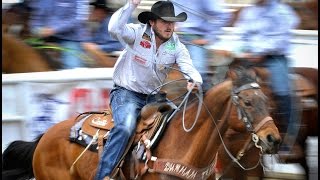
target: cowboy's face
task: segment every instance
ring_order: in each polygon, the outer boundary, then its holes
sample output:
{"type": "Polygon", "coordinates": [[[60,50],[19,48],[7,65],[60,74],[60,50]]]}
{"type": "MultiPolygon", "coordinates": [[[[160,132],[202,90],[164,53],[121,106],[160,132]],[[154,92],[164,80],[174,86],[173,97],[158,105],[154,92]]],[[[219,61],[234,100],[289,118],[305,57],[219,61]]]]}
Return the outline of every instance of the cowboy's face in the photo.
{"type": "Polygon", "coordinates": [[[153,29],[153,30],[158,38],[159,38],[163,41],[166,41],[170,39],[172,35],[174,30],[175,22],[172,22],[166,21],[162,19],[155,19],[157,20],[152,20],[151,19],[150,24],[153,29]]]}

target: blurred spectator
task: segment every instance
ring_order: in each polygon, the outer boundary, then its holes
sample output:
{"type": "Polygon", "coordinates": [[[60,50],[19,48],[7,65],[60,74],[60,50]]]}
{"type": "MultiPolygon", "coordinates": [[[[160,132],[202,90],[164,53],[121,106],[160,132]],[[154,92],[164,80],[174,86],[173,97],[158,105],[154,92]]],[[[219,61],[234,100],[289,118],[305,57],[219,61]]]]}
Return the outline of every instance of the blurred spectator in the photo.
{"type": "Polygon", "coordinates": [[[209,65],[210,65],[208,60],[210,55],[209,51],[206,47],[214,44],[218,40],[217,36],[222,34],[222,27],[228,24],[228,22],[231,18],[231,14],[227,12],[223,9],[222,3],[218,0],[173,0],[173,3],[178,14],[179,13],[186,10],[188,17],[185,23],[177,23],[177,30],[181,32],[181,41],[185,44],[189,51],[194,65],[201,75],[203,80],[203,87],[204,92],[208,90],[212,85],[212,77],[208,74],[210,71],[209,65]]]}
{"type": "Polygon", "coordinates": [[[92,37],[91,41],[82,43],[82,45],[87,52],[96,60],[99,66],[113,66],[117,58],[112,58],[109,53],[116,51],[122,51],[123,47],[120,42],[114,39],[109,35],[108,28],[109,21],[111,16],[115,10],[114,8],[110,8],[105,0],[98,0],[89,4],[94,7],[89,17],[89,21],[97,23],[97,27],[92,30],[92,37]],[[111,61],[113,62],[106,62],[111,61]]]}
{"type": "Polygon", "coordinates": [[[72,1],[62,0],[39,0],[35,1],[31,1],[31,7],[32,9],[30,23],[31,32],[35,35],[42,38],[47,41],[57,43],[63,47],[61,61],[63,69],[67,69],[81,67],[85,67],[85,62],[79,56],[83,51],[80,42],[88,40],[89,34],[86,24],[89,14],[89,0],[76,0],[72,1]]]}
{"type": "Polygon", "coordinates": [[[282,122],[280,124],[285,125],[279,127],[282,133],[286,132],[289,134],[296,134],[296,133],[293,127],[293,106],[290,94],[290,85],[288,68],[289,64],[287,56],[289,52],[291,35],[290,29],[291,30],[297,27],[299,23],[299,19],[291,7],[283,3],[279,2],[279,0],[258,0],[254,6],[243,8],[239,15],[239,18],[235,24],[235,26],[241,38],[240,43],[236,51],[238,57],[242,59],[246,59],[248,63],[252,65],[265,67],[269,70],[271,87],[278,107],[278,111],[281,115],[282,122]],[[289,122],[289,125],[287,129],[286,128],[289,122]]]}

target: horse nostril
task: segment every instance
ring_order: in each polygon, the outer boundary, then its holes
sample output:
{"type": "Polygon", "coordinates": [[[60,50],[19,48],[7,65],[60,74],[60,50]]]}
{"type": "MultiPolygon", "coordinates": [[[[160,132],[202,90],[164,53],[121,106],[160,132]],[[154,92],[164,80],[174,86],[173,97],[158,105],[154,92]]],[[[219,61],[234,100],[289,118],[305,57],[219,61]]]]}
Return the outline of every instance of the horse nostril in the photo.
{"type": "Polygon", "coordinates": [[[268,142],[272,142],[276,139],[271,135],[270,134],[266,136],[268,137],[267,138],[268,142]]]}
{"type": "Polygon", "coordinates": [[[276,145],[280,144],[280,139],[275,138],[273,135],[269,134],[268,136],[267,134],[267,141],[271,143],[275,143],[273,144],[276,145]]]}

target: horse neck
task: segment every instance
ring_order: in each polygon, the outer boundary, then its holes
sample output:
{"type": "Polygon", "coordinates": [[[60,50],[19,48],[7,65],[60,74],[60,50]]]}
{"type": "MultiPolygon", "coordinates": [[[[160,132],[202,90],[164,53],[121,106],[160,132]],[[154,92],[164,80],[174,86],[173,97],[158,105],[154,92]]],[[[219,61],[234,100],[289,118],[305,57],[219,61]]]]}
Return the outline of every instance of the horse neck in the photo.
{"type": "MultiPolygon", "coordinates": [[[[229,126],[228,122],[231,111],[231,98],[232,82],[231,80],[227,80],[217,85],[209,91],[208,91],[205,99],[204,100],[205,104],[208,108],[210,113],[213,116],[209,116],[208,118],[206,126],[211,126],[213,125],[212,129],[212,133],[209,134],[208,140],[206,146],[208,155],[212,155],[212,162],[214,157],[216,156],[214,156],[218,150],[218,149],[221,144],[221,139],[224,134],[227,130],[229,126]],[[216,122],[217,126],[214,125],[214,122],[216,122]]],[[[204,156],[204,158],[208,158],[206,157],[204,156]]]]}
{"type": "Polygon", "coordinates": [[[9,50],[13,51],[17,49],[19,49],[16,51],[20,50],[24,52],[35,51],[32,47],[29,46],[19,39],[15,37],[12,35],[5,33],[4,32],[2,36],[3,38],[3,42],[6,46],[2,48],[10,49],[9,50]]]}
{"type": "MultiPolygon", "coordinates": [[[[219,84],[218,84],[209,90],[206,94],[204,98],[204,103],[208,108],[210,112],[213,116],[215,115],[219,117],[225,108],[225,104],[226,106],[229,99],[230,99],[232,87],[232,82],[231,80],[227,80],[223,82],[219,84]]],[[[204,113],[207,114],[208,116],[208,113],[204,113]]]]}
{"type": "MultiPolygon", "coordinates": [[[[195,125],[190,132],[186,132],[183,128],[182,112],[181,111],[172,119],[168,128],[156,151],[157,156],[167,158],[178,159],[185,163],[198,167],[204,167],[208,165],[213,161],[215,153],[216,153],[221,142],[217,130],[218,128],[221,134],[222,134],[227,130],[227,120],[225,120],[218,122],[226,108],[230,98],[230,93],[232,85],[230,81],[227,81],[212,88],[205,96],[199,117],[195,125]],[[216,127],[213,121],[214,121],[219,125],[216,127]],[[209,110],[207,111],[206,106],[209,110]],[[173,148],[178,147],[180,148],[173,148]],[[211,115],[208,112],[209,111],[211,115]]],[[[187,109],[184,117],[185,127],[190,128],[195,121],[195,115],[198,109],[198,102],[193,102],[187,109]]]]}
{"type": "Polygon", "coordinates": [[[36,50],[26,44],[22,41],[9,34],[3,33],[2,36],[2,48],[4,56],[2,64],[7,64],[7,69],[3,69],[4,72],[8,73],[29,72],[34,72],[47,71],[51,70],[51,69],[44,59],[40,56],[36,50]]]}

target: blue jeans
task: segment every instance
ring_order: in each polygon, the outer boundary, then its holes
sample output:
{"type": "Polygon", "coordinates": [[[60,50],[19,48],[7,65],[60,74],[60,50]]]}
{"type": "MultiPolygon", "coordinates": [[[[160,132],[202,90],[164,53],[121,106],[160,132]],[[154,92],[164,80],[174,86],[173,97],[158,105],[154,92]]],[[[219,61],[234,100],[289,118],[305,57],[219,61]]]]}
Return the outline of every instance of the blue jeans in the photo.
{"type": "Polygon", "coordinates": [[[149,96],[147,103],[147,95],[131,91],[119,86],[115,85],[115,86],[110,93],[110,102],[112,110],[113,117],[115,125],[111,130],[108,138],[105,144],[101,159],[100,160],[95,179],[98,180],[102,180],[106,176],[110,176],[113,170],[124,152],[130,138],[134,133],[138,119],[137,118],[143,106],[144,106],[148,103],[156,101],[155,95],[149,96]]]}
{"type": "MultiPolygon", "coordinates": [[[[203,80],[202,90],[206,91],[212,87],[213,85],[211,84],[213,84],[209,75],[208,76],[209,69],[209,65],[208,60],[209,56],[208,53],[209,53],[207,49],[202,46],[195,45],[191,44],[185,44],[190,54],[193,64],[195,67],[199,72],[203,80]]],[[[193,35],[183,35],[181,36],[183,40],[189,43],[193,40],[202,38],[201,36],[193,35]]]]}
{"type": "Polygon", "coordinates": [[[270,77],[271,87],[273,91],[274,94],[280,96],[285,96],[290,94],[290,83],[288,65],[288,59],[284,56],[267,56],[266,59],[263,64],[268,70],[270,73],[270,77]]]}
{"type": "Polygon", "coordinates": [[[62,53],[61,57],[62,69],[71,69],[81,67],[85,67],[85,65],[84,60],[79,57],[79,55],[84,53],[84,51],[82,47],[81,46],[80,42],[74,41],[65,40],[59,39],[58,42],[63,48],[69,49],[71,50],[63,50],[62,53]]]}
{"type": "Polygon", "coordinates": [[[282,117],[287,122],[282,122],[287,125],[287,129],[286,131],[289,135],[293,135],[297,133],[298,129],[295,126],[295,118],[297,118],[295,114],[295,107],[292,101],[291,92],[289,73],[289,69],[288,60],[284,55],[279,56],[275,55],[276,56],[269,56],[265,57],[267,58],[262,65],[266,67],[270,73],[270,78],[271,88],[273,92],[278,106],[278,110],[282,117]]]}

